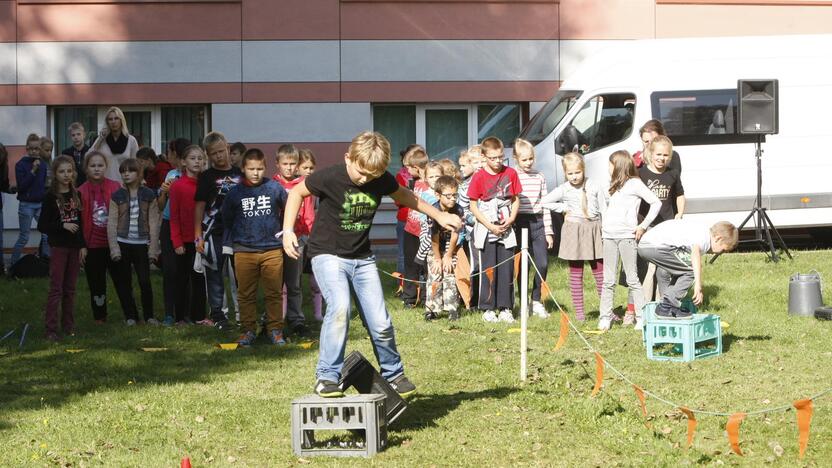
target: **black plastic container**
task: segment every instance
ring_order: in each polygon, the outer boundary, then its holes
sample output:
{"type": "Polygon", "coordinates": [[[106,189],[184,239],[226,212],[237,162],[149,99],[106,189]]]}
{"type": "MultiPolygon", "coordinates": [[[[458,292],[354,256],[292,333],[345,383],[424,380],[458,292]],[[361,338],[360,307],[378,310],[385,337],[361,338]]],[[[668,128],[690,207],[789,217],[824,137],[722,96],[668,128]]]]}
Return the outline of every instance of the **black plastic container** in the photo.
{"type": "Polygon", "coordinates": [[[343,390],[353,387],[361,394],[385,394],[385,405],[388,424],[394,421],[407,409],[407,403],[378,372],[372,364],[359,352],[354,351],[345,358],[340,385],[343,390]]]}

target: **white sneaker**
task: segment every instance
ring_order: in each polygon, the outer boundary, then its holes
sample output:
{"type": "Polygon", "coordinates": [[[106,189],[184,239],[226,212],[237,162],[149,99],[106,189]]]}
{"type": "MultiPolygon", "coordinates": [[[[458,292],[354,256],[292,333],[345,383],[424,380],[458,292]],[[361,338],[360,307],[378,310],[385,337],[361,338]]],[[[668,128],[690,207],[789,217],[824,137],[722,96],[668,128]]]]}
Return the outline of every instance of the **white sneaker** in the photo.
{"type": "Polygon", "coordinates": [[[643,318],[637,318],[635,322],[634,329],[638,331],[642,331],[644,327],[644,322],[643,318]]]}
{"type": "Polygon", "coordinates": [[[494,310],[488,310],[482,314],[482,318],[485,322],[494,323],[498,322],[499,321],[497,317],[497,315],[494,310]]]}
{"type": "Polygon", "coordinates": [[[502,309],[499,313],[498,317],[498,321],[506,323],[513,323],[515,320],[512,313],[509,309],[502,309]]]}
{"type": "Polygon", "coordinates": [[[600,318],[598,324],[597,329],[600,331],[606,331],[610,330],[611,326],[611,319],[607,318],[600,318]]]}
{"type": "Polygon", "coordinates": [[[126,319],[126,326],[131,327],[131,326],[135,326],[137,324],[136,320],[132,319],[128,319],[127,321],[126,319]]]}
{"type": "Polygon", "coordinates": [[[547,319],[550,315],[546,310],[544,304],[539,301],[532,301],[532,310],[534,315],[542,319],[547,319]]]}
{"type": "Polygon", "coordinates": [[[151,318],[146,321],[146,324],[154,326],[158,326],[162,324],[155,318],[151,318]]]}

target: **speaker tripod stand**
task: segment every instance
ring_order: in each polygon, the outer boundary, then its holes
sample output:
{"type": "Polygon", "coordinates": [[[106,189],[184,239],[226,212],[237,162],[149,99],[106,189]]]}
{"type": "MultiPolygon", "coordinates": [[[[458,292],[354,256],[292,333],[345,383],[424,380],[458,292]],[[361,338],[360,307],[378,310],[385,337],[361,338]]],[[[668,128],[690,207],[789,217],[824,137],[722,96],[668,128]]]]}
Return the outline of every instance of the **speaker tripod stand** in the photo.
{"type": "MultiPolygon", "coordinates": [[[[755,203],[753,208],[744,220],[738,227],[738,231],[741,231],[750,220],[754,219],[755,231],[755,238],[741,241],[739,243],[753,243],[765,247],[768,251],[769,257],[775,262],[779,261],[779,257],[774,242],[775,238],[786,255],[791,259],[793,259],[783,239],[777,229],[768,216],[766,212],[766,208],[762,206],[762,168],[761,164],[762,156],[762,135],[759,135],[755,144],[755,155],[757,171],[757,190],[755,203]]],[[[721,254],[720,252],[712,257],[709,263],[713,264],[721,254]]]]}

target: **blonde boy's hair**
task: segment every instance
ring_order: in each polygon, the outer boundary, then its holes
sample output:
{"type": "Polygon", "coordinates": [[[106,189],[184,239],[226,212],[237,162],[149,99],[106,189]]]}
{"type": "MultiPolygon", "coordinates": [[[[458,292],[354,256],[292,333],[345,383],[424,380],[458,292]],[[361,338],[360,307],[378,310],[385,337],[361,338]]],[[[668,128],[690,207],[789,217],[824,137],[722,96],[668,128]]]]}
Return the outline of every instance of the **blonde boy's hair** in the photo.
{"type": "Polygon", "coordinates": [[[726,251],[731,251],[735,249],[738,243],[738,230],[732,223],[725,221],[721,221],[716,223],[711,227],[710,231],[712,235],[721,237],[726,251]]]}
{"type": "Polygon", "coordinates": [[[459,165],[462,165],[470,163],[471,157],[471,156],[468,151],[469,150],[463,150],[459,152],[458,161],[459,165]]]}
{"type": "Polygon", "coordinates": [[[85,131],[85,128],[83,124],[79,122],[74,122],[69,125],[68,130],[70,132],[77,130],[85,131]]]}
{"type": "Polygon", "coordinates": [[[462,177],[461,176],[460,172],[457,166],[452,160],[446,158],[439,161],[443,171],[443,175],[452,177],[458,180],[462,177]]]}
{"type": "Polygon", "coordinates": [[[299,162],[299,151],[295,145],[291,144],[285,144],[280,146],[277,150],[276,154],[276,158],[278,162],[283,159],[287,159],[291,160],[295,162],[299,162]]]}
{"type": "Polygon", "coordinates": [[[377,132],[365,131],[353,138],[348,151],[348,158],[370,174],[375,177],[380,177],[386,170],[390,161],[390,143],[383,135],[377,132]]]}
{"type": "Polygon", "coordinates": [[[447,175],[445,171],[443,164],[439,161],[435,160],[433,161],[429,161],[426,165],[425,171],[427,172],[429,170],[434,169],[438,169],[440,173],[441,176],[447,175]]]}
{"type": "Polygon", "coordinates": [[[502,151],[504,148],[503,142],[498,138],[494,136],[489,136],[483,140],[479,146],[481,147],[481,153],[484,157],[488,150],[492,150],[502,151]]]}
{"type": "Polygon", "coordinates": [[[216,131],[212,131],[206,135],[203,139],[202,145],[207,151],[208,147],[216,144],[221,143],[227,145],[227,140],[225,136],[220,132],[216,131]]]}
{"type": "Polygon", "coordinates": [[[521,151],[526,151],[531,153],[532,157],[536,157],[535,156],[534,146],[528,141],[520,138],[514,139],[513,148],[513,157],[517,160],[517,154],[521,151]]]}
{"type": "Polygon", "coordinates": [[[421,145],[411,145],[402,158],[404,166],[413,166],[421,169],[425,168],[429,160],[427,153],[421,145]]]}

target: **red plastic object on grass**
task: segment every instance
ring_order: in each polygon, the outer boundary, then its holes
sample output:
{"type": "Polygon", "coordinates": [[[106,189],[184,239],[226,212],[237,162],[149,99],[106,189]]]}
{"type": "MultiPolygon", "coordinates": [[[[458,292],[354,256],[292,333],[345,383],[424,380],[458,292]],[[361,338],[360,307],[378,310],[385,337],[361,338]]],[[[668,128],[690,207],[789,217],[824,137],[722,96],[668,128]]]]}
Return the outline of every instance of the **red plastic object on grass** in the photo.
{"type": "Polygon", "coordinates": [[[180,467],[181,468],[192,468],[191,465],[191,463],[189,457],[185,457],[181,460],[180,467]]]}

